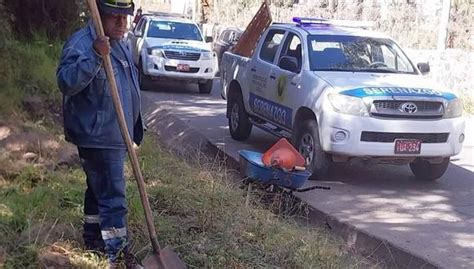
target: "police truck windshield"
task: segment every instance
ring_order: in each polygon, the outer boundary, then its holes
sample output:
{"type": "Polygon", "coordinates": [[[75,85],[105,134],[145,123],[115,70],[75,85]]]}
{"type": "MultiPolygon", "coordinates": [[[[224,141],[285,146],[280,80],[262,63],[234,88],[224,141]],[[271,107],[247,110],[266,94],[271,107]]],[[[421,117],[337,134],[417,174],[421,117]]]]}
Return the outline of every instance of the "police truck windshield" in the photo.
{"type": "Polygon", "coordinates": [[[311,71],[334,71],[357,72],[367,72],[416,74],[415,68],[400,48],[392,41],[388,39],[375,38],[356,36],[328,35],[312,35],[308,37],[308,42],[310,65],[311,71]]]}
{"type": "Polygon", "coordinates": [[[147,33],[147,37],[156,38],[172,39],[189,40],[202,41],[202,37],[200,32],[197,26],[191,23],[187,23],[168,21],[151,21],[149,25],[147,33]]]}

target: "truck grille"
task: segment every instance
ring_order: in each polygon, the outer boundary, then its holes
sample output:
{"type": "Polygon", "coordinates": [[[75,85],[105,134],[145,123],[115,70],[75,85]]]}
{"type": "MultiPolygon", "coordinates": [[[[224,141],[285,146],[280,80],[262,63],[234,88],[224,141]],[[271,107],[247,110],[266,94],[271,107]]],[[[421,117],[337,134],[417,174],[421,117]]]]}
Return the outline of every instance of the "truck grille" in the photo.
{"type": "Polygon", "coordinates": [[[442,102],[420,101],[410,101],[388,100],[375,100],[371,108],[371,114],[375,116],[383,117],[400,118],[441,118],[444,114],[444,107],[442,102]]]}
{"type": "Polygon", "coordinates": [[[200,58],[200,53],[191,52],[181,51],[174,51],[166,50],[164,51],[166,58],[171,59],[181,60],[192,61],[198,61],[200,58]]]}
{"type": "Polygon", "coordinates": [[[372,142],[391,143],[398,139],[416,139],[420,140],[424,143],[443,143],[447,142],[448,137],[450,133],[397,133],[375,132],[362,132],[361,137],[361,141],[366,142],[372,142]]]}
{"type": "Polygon", "coordinates": [[[173,66],[165,66],[165,70],[168,71],[172,72],[189,73],[197,73],[199,72],[199,68],[190,68],[189,71],[177,71],[177,67],[173,66]]]}

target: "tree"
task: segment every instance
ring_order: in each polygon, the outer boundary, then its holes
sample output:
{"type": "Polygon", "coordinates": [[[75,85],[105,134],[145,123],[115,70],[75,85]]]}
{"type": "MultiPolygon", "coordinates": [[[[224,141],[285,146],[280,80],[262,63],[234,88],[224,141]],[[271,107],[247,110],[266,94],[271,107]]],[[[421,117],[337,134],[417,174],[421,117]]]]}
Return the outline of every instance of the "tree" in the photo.
{"type": "Polygon", "coordinates": [[[72,32],[80,26],[82,22],[81,15],[84,11],[83,6],[78,3],[80,1],[48,0],[3,0],[7,13],[11,14],[11,23],[13,31],[20,37],[25,38],[31,38],[37,34],[43,34],[50,39],[65,38],[72,32]]]}
{"type": "Polygon", "coordinates": [[[442,50],[446,49],[446,45],[448,30],[450,12],[451,4],[451,0],[443,0],[442,11],[440,21],[438,38],[437,47],[438,50],[442,50]]]}

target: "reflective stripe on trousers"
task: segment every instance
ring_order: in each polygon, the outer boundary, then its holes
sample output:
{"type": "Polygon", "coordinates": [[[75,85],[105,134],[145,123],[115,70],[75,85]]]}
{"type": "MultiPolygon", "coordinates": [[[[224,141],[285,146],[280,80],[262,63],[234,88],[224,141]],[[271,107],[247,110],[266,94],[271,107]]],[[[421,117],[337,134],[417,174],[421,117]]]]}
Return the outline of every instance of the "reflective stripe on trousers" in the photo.
{"type": "Polygon", "coordinates": [[[94,224],[100,224],[100,219],[99,215],[85,215],[84,217],[84,221],[85,223],[94,224]]]}
{"type": "Polygon", "coordinates": [[[126,238],[127,234],[127,232],[126,228],[110,228],[106,230],[101,230],[102,239],[105,241],[106,240],[117,238],[126,238]]]}

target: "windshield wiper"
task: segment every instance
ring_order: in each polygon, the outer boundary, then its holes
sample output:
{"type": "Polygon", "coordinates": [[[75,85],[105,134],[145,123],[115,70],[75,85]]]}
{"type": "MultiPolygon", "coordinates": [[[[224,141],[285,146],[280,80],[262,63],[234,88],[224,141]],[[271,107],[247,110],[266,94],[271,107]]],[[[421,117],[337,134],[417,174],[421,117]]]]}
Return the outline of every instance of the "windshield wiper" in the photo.
{"type": "Polygon", "coordinates": [[[363,69],[356,69],[355,72],[363,72],[380,73],[401,73],[395,70],[385,69],[369,68],[365,68],[363,69]]]}
{"type": "Polygon", "coordinates": [[[312,71],[329,71],[346,72],[357,72],[357,70],[351,69],[334,68],[329,68],[325,69],[316,69],[312,71]]]}

